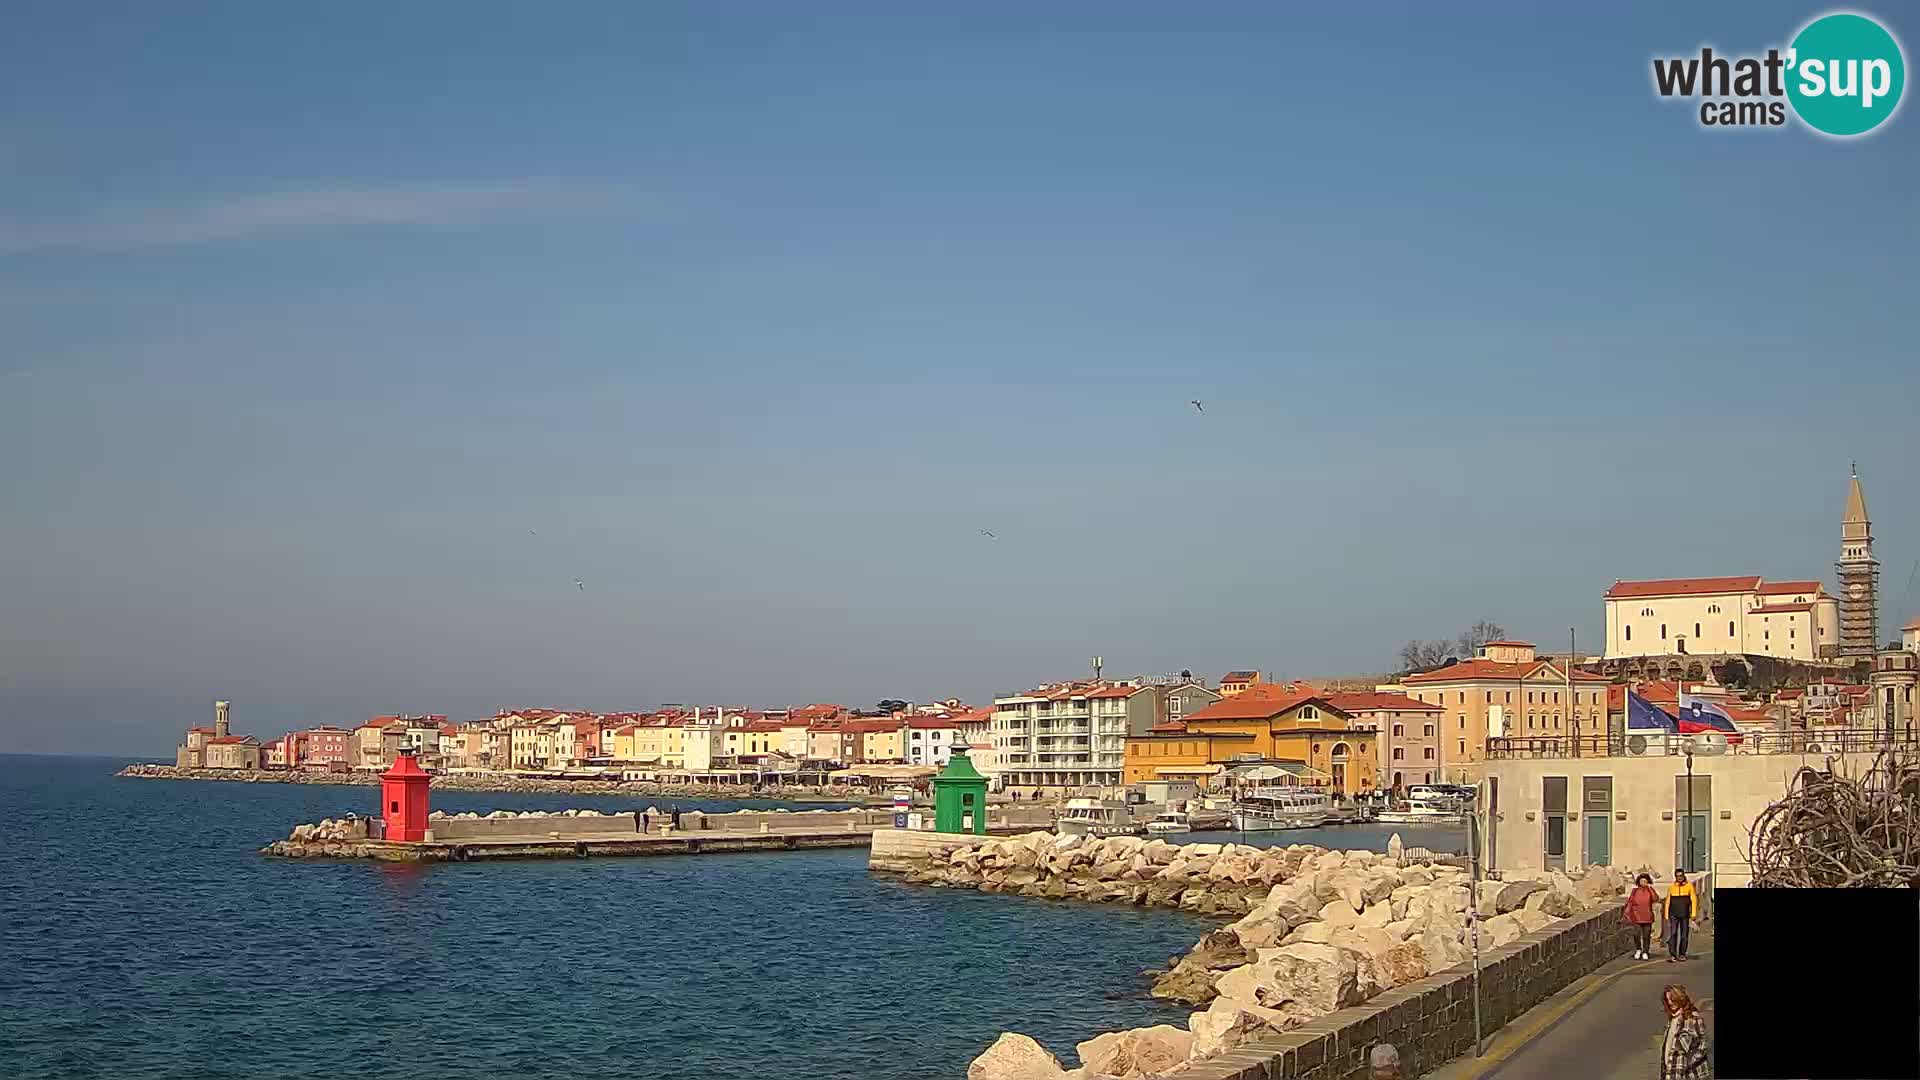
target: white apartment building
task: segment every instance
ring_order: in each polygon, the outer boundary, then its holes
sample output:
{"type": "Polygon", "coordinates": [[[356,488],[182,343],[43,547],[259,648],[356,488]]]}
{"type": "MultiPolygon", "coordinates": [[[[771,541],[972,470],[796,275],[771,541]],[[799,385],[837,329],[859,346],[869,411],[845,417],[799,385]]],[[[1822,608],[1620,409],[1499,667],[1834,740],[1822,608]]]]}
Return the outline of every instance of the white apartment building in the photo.
{"type": "Polygon", "coordinates": [[[1810,661],[1833,654],[1840,642],[1839,600],[1825,592],[1819,581],[1766,582],[1758,576],[1616,581],[1606,594],[1606,660],[1685,654],[1721,655],[1746,654],[1810,661]]]}
{"type": "Polygon", "coordinates": [[[1143,732],[1155,723],[1156,698],[1151,688],[1129,682],[1101,681],[1058,684],[995,699],[989,732],[1000,777],[1007,786],[1017,788],[1070,788],[1086,786],[1118,786],[1122,783],[1126,738],[1133,731],[1143,732]]]}

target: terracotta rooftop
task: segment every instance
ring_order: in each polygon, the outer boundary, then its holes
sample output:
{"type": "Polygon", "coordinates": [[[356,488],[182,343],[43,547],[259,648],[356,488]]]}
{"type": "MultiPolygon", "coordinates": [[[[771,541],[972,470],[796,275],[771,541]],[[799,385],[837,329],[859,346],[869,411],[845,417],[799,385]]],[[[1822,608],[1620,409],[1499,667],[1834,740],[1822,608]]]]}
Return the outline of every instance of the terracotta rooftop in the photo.
{"type": "Polygon", "coordinates": [[[1802,612],[1811,611],[1815,605],[1809,601],[1800,603],[1770,604],[1763,605],[1750,609],[1750,613],[1770,614],[1775,613],[1802,612]]]}
{"type": "Polygon", "coordinates": [[[1221,677],[1221,683],[1234,682],[1253,682],[1258,680],[1260,674],[1256,671],[1231,671],[1221,677]]]}
{"type": "Polygon", "coordinates": [[[1808,580],[1804,581],[1765,582],[1756,590],[1763,595],[1802,594],[1820,593],[1823,585],[1817,581],[1808,580]]]}
{"type": "Polygon", "coordinates": [[[943,729],[953,729],[958,727],[958,717],[922,716],[910,718],[906,723],[909,728],[922,730],[943,729]]]}
{"type": "Polygon", "coordinates": [[[1346,716],[1345,710],[1331,704],[1327,697],[1309,688],[1302,690],[1285,690],[1274,684],[1261,684],[1243,693],[1211,704],[1182,718],[1188,723],[1204,720],[1246,720],[1267,719],[1309,702],[1316,702],[1346,716]],[[1265,686],[1274,686],[1279,692],[1260,692],[1265,686]]]}
{"type": "Polygon", "coordinates": [[[1680,578],[1637,581],[1616,581],[1604,596],[1610,599],[1720,594],[1756,590],[1763,580],[1758,576],[1739,576],[1733,577],[1680,578]]]}
{"type": "MultiPolygon", "coordinates": [[[[1407,684],[1427,684],[1482,680],[1504,680],[1515,681],[1529,677],[1541,669],[1553,667],[1548,661],[1501,662],[1477,658],[1430,671],[1406,676],[1401,681],[1407,684]]],[[[1575,669],[1572,674],[1573,681],[1580,683],[1604,683],[1609,681],[1607,677],[1575,669]]]]}

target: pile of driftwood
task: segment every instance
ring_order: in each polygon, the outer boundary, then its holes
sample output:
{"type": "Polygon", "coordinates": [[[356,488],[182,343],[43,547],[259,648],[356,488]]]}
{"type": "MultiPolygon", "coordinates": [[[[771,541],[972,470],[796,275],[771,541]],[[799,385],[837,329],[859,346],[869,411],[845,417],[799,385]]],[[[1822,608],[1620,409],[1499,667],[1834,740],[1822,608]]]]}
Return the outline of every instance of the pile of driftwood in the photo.
{"type": "Polygon", "coordinates": [[[1920,887],[1920,763],[1910,747],[1882,750],[1864,776],[1850,776],[1827,769],[1804,768],[1789,783],[1788,794],[1761,814],[1752,831],[1752,885],[1759,887],[1810,888],[1880,887],[1920,887]]]}

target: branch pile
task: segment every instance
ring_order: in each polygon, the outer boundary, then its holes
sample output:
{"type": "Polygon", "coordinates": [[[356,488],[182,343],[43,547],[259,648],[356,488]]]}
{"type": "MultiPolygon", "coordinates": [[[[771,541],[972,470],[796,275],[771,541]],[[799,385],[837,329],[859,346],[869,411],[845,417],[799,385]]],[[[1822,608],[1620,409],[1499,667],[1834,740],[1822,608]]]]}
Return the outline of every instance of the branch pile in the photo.
{"type": "Polygon", "coordinates": [[[1855,777],[1834,772],[1830,761],[1827,770],[1803,769],[1789,782],[1787,795],[1761,814],[1752,829],[1752,884],[1757,887],[1810,888],[1920,887],[1920,837],[1915,834],[1920,820],[1920,764],[1910,748],[1882,750],[1865,776],[1855,777]]]}

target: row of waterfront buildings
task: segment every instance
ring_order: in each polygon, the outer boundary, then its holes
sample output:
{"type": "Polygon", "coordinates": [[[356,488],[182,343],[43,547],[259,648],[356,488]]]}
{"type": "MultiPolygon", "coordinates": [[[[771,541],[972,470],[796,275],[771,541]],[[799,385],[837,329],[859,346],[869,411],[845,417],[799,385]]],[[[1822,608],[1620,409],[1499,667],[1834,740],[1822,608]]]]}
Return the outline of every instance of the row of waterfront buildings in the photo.
{"type": "Polygon", "coordinates": [[[909,778],[942,766],[958,746],[999,786],[1023,789],[1109,788],[1161,779],[1215,787],[1250,769],[1278,767],[1307,782],[1351,794],[1478,777],[1483,764],[1517,742],[1610,740],[1623,731],[1629,685],[1651,700],[1675,702],[1682,691],[1718,703],[1744,728],[1781,731],[1911,725],[1920,619],[1904,626],[1902,640],[1877,649],[1877,573],[1863,491],[1855,475],[1845,504],[1836,596],[1817,580],[1768,581],[1756,575],[1615,582],[1604,592],[1606,640],[1600,655],[1544,654],[1525,641],[1489,641],[1471,657],[1384,681],[1321,685],[1273,679],[1253,670],[1231,672],[1217,680],[1176,675],[1064,681],[1000,695],[978,709],[953,700],[864,712],[832,703],[773,709],[665,706],[636,714],[524,708],[456,724],[439,715],[381,715],[351,728],[320,725],[265,742],[230,733],[225,702],[217,706],[214,727],[190,729],[175,758],[181,766],[382,771],[404,750],[435,770],[619,776],[636,779],[909,778]]]}

